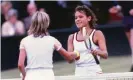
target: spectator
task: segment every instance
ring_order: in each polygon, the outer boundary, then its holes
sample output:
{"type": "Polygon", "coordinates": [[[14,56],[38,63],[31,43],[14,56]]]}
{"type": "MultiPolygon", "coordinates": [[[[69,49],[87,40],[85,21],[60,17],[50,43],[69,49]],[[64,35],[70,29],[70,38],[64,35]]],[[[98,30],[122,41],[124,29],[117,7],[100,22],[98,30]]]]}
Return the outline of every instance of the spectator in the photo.
{"type": "Polygon", "coordinates": [[[66,1],[62,0],[59,0],[57,1],[58,5],[59,5],[63,8],[67,8],[67,6],[68,6],[66,1]]]}
{"type": "Polygon", "coordinates": [[[121,11],[122,7],[119,5],[115,5],[117,6],[112,6],[109,10],[109,15],[110,19],[109,22],[121,22],[123,17],[123,15],[121,11]]]}
{"type": "Polygon", "coordinates": [[[88,0],[89,1],[85,0],[81,0],[81,2],[85,5],[86,5],[90,7],[92,7],[92,3],[88,0]]]}
{"type": "Polygon", "coordinates": [[[29,28],[31,24],[31,18],[33,14],[37,11],[37,8],[35,3],[29,3],[27,6],[27,11],[29,15],[28,17],[24,18],[24,23],[26,31],[28,31],[29,28]]]}
{"type": "Polygon", "coordinates": [[[25,32],[23,23],[17,19],[18,15],[17,11],[14,9],[12,9],[8,11],[7,17],[7,21],[3,23],[2,28],[2,36],[5,36],[3,37],[8,36],[20,35],[24,35],[25,32]]]}
{"type": "Polygon", "coordinates": [[[7,15],[8,11],[12,8],[12,3],[9,1],[3,1],[1,4],[1,11],[2,15],[1,16],[1,21],[2,19],[1,24],[3,24],[7,19],[7,15]]]}

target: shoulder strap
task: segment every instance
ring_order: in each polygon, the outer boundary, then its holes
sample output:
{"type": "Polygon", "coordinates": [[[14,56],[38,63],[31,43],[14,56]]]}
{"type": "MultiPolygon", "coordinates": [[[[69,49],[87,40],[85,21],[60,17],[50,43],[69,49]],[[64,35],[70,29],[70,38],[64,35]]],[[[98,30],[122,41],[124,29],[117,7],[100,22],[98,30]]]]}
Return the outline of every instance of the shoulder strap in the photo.
{"type": "Polygon", "coordinates": [[[91,36],[93,36],[96,30],[94,29],[90,35],[91,36]]]}
{"type": "MultiPolygon", "coordinates": [[[[84,41],[86,48],[91,50],[92,48],[92,44],[90,40],[90,36],[86,37],[86,41],[85,39],[84,41]],[[89,43],[89,44],[86,43],[90,42],[89,43]]],[[[97,64],[101,64],[100,63],[98,59],[97,56],[92,54],[97,64]]],[[[93,34],[95,31],[94,29],[93,34]]]]}
{"type": "Polygon", "coordinates": [[[77,39],[76,38],[77,33],[76,31],[73,35],[73,41],[77,39]]]}

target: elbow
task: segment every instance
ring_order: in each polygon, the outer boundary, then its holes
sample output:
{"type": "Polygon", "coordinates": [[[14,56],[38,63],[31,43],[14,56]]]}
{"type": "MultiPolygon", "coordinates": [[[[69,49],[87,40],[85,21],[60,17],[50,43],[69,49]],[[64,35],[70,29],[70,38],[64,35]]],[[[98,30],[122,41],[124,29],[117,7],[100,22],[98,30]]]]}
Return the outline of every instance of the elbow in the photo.
{"type": "Polygon", "coordinates": [[[107,59],[108,57],[108,53],[105,53],[104,57],[102,58],[107,59]]]}
{"type": "Polygon", "coordinates": [[[22,66],[21,64],[18,64],[18,65],[19,70],[22,66]]]}
{"type": "Polygon", "coordinates": [[[20,69],[24,67],[24,65],[22,64],[18,64],[18,68],[20,69]]]}

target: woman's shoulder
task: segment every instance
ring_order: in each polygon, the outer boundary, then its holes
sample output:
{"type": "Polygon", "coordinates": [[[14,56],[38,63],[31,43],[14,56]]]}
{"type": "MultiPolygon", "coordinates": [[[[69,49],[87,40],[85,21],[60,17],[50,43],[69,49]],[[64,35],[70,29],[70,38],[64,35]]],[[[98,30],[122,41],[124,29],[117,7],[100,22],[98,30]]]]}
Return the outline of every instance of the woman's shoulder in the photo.
{"type": "Polygon", "coordinates": [[[26,37],[25,37],[21,39],[20,43],[23,44],[25,43],[26,37]]]}
{"type": "Polygon", "coordinates": [[[33,38],[33,34],[29,34],[31,35],[28,35],[22,38],[23,41],[25,41],[31,38],[33,38]]]}
{"type": "Polygon", "coordinates": [[[70,33],[69,38],[73,38],[76,33],[77,33],[79,32],[75,32],[71,34],[70,33]]]}
{"type": "Polygon", "coordinates": [[[94,34],[94,37],[96,37],[100,39],[102,37],[104,37],[104,35],[102,31],[100,30],[96,30],[94,34]]]}
{"type": "Polygon", "coordinates": [[[70,34],[68,38],[68,41],[72,42],[74,40],[74,36],[77,32],[70,34]]]}
{"type": "Polygon", "coordinates": [[[100,30],[95,30],[95,35],[100,35],[104,33],[100,30]]]}
{"type": "Polygon", "coordinates": [[[48,41],[53,42],[54,43],[59,41],[56,37],[52,36],[46,36],[48,37],[48,41]]]}
{"type": "Polygon", "coordinates": [[[47,38],[49,40],[53,40],[58,39],[56,37],[49,35],[48,36],[44,36],[44,38],[47,38]]]}
{"type": "Polygon", "coordinates": [[[26,36],[22,38],[21,41],[25,41],[29,36],[26,36]]]}

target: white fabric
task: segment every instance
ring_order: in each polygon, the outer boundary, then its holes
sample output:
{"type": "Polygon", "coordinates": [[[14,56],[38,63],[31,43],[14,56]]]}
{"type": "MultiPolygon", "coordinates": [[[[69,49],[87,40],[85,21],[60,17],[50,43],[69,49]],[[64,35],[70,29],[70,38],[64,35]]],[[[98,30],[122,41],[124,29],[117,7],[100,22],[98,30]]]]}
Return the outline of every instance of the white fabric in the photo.
{"type": "Polygon", "coordinates": [[[25,80],[55,80],[53,70],[51,69],[36,69],[34,70],[28,70],[26,74],[25,80]]]}
{"type": "MultiPolygon", "coordinates": [[[[73,44],[74,46],[74,50],[75,50],[79,51],[80,55],[80,59],[75,61],[76,67],[75,71],[75,75],[78,74],[82,74],[82,72],[81,73],[82,68],[84,70],[83,73],[84,73],[88,74],[92,72],[92,73],[97,71],[98,72],[102,72],[102,70],[98,64],[96,62],[93,56],[90,52],[90,50],[86,48],[84,41],[80,41],[80,42],[76,40],[77,36],[77,33],[75,33],[74,36],[73,44]],[[93,70],[89,70],[89,67],[91,69],[93,70]],[[92,69],[93,67],[95,69],[92,69]],[[88,68],[84,68],[87,67],[88,67],[88,68]],[[81,71],[80,69],[81,68],[81,71]],[[87,72],[84,72],[85,71],[87,72]]],[[[90,40],[92,45],[92,49],[98,49],[100,48],[96,45],[94,43],[92,39],[93,39],[93,35],[95,31],[94,29],[93,31],[90,35],[90,40]]],[[[97,56],[99,60],[100,60],[100,56],[97,56]]]]}
{"type": "Polygon", "coordinates": [[[32,36],[34,35],[30,35],[28,36],[23,39],[22,40],[20,45],[20,49],[25,49],[26,51],[27,57],[27,61],[26,72],[28,69],[43,68],[48,69],[52,69],[53,67],[53,59],[52,61],[53,54],[54,49],[55,51],[54,44],[57,42],[61,43],[58,41],[58,40],[51,36],[45,36],[41,38],[42,37],[38,37],[36,38],[32,36]]]}
{"type": "Polygon", "coordinates": [[[75,76],[89,76],[93,75],[102,74],[102,71],[99,65],[94,65],[96,66],[83,67],[76,67],[75,72],[75,76]]]}
{"type": "Polygon", "coordinates": [[[86,35],[86,27],[83,27],[82,30],[83,37],[87,36],[86,35]]]}

